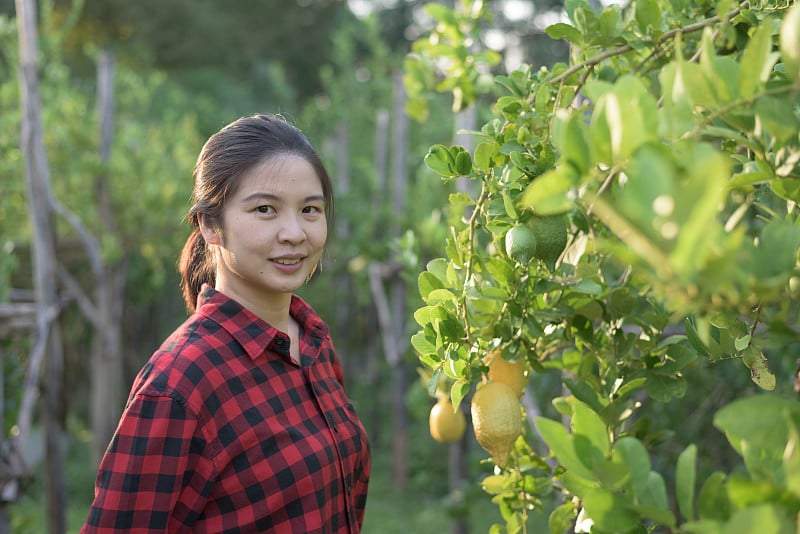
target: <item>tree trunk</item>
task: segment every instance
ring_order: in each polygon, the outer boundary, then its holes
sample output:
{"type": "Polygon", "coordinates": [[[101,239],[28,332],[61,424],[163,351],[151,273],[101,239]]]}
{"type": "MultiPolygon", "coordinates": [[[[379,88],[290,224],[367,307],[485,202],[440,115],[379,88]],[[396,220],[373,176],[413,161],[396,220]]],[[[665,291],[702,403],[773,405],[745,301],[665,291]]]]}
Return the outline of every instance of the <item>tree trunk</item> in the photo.
{"type": "MultiPolygon", "coordinates": [[[[385,221],[383,217],[384,209],[384,199],[387,198],[389,134],[389,112],[385,109],[379,109],[376,114],[374,157],[374,173],[376,181],[375,193],[372,199],[372,212],[379,215],[375,225],[374,236],[375,240],[384,238],[380,233],[385,221]]],[[[367,353],[364,373],[366,382],[370,391],[379,391],[379,386],[381,371],[381,364],[379,354],[379,336],[375,336],[374,332],[381,332],[380,327],[381,323],[375,313],[370,313],[367,319],[365,338],[367,342],[367,353]]],[[[381,403],[375,402],[370,405],[367,417],[369,424],[371,442],[375,448],[381,443],[381,422],[382,416],[381,403]]]]}
{"type": "MultiPolygon", "coordinates": [[[[107,445],[112,436],[121,411],[123,398],[122,393],[123,359],[121,343],[121,327],[127,262],[123,259],[116,267],[103,260],[99,244],[96,240],[88,240],[92,245],[86,252],[95,258],[95,306],[88,318],[94,327],[91,358],[91,419],[93,436],[92,447],[92,469],[98,466],[107,445]]],[[[100,215],[106,230],[116,239],[118,232],[112,206],[107,173],[114,133],[114,83],[115,61],[113,53],[105,49],[99,57],[97,74],[98,112],[100,127],[100,157],[104,171],[96,179],[96,189],[100,215]]]]}
{"type": "MultiPolygon", "coordinates": [[[[37,70],[37,51],[36,5],[34,0],[16,0],[16,8],[20,53],[20,95],[23,112],[21,135],[22,149],[26,164],[26,176],[32,233],[32,255],[38,319],[37,338],[33,349],[43,351],[45,358],[44,394],[45,399],[44,420],[46,451],[47,508],[49,531],[53,534],[62,534],[65,530],[65,514],[66,488],[64,479],[63,442],[64,431],[62,414],[63,372],[63,357],[60,328],[55,318],[58,313],[57,274],[54,232],[51,217],[50,173],[43,140],[41,109],[37,70]]],[[[24,448],[29,428],[20,426],[20,445],[24,448]]],[[[31,356],[32,363],[37,354],[31,356]]]]}
{"type": "MultiPolygon", "coordinates": [[[[346,122],[342,120],[335,125],[335,175],[337,196],[347,199],[350,193],[350,139],[348,126],[346,122]]],[[[338,332],[345,332],[352,323],[353,309],[355,302],[351,295],[353,295],[352,279],[346,270],[337,271],[335,288],[339,295],[336,306],[335,314],[336,328],[338,332]]],[[[335,227],[338,243],[347,244],[350,240],[351,230],[349,222],[344,218],[338,218],[335,227]]],[[[343,365],[345,383],[351,383],[352,370],[361,365],[353,359],[351,353],[348,366],[346,359],[343,365]]]]}
{"type": "MultiPolygon", "coordinates": [[[[397,346],[398,355],[392,366],[392,410],[393,476],[394,484],[397,489],[404,489],[407,481],[408,434],[408,415],[405,401],[408,371],[403,356],[405,343],[400,344],[405,335],[406,295],[406,285],[399,273],[393,278],[391,290],[393,323],[391,326],[397,346]]],[[[405,110],[406,100],[402,72],[397,72],[393,77],[393,92],[392,163],[391,181],[392,217],[390,223],[390,238],[399,240],[402,229],[400,225],[406,212],[407,186],[408,120],[405,110]]]]}

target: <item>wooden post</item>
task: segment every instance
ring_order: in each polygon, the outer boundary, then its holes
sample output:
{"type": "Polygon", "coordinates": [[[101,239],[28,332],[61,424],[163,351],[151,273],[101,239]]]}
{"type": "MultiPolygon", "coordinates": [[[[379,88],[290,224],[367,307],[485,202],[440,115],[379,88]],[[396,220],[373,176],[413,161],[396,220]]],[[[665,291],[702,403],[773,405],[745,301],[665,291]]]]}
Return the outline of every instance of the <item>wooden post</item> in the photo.
{"type": "MultiPolygon", "coordinates": [[[[26,180],[28,187],[28,200],[32,231],[32,254],[37,310],[37,332],[31,362],[45,355],[44,395],[45,403],[43,416],[45,431],[48,530],[53,534],[63,534],[65,530],[65,511],[66,489],[64,477],[63,442],[64,430],[63,411],[63,351],[59,326],[55,320],[59,310],[57,290],[57,268],[55,252],[55,237],[51,217],[51,204],[50,173],[43,140],[40,94],[37,70],[38,38],[36,23],[36,5],[34,0],[16,0],[16,9],[20,54],[20,95],[23,112],[21,132],[21,147],[26,163],[26,180]]],[[[30,420],[22,420],[20,425],[19,444],[24,447],[30,427],[30,420]]],[[[38,388],[38,376],[31,374],[25,388],[38,388]]]]}
{"type": "MultiPolygon", "coordinates": [[[[116,267],[104,261],[99,241],[84,233],[83,243],[93,268],[95,280],[94,296],[96,301],[93,305],[85,299],[78,299],[86,304],[80,307],[94,328],[91,357],[91,404],[90,408],[92,432],[91,468],[96,469],[111,438],[122,410],[122,388],[123,363],[121,341],[121,329],[127,261],[123,259],[116,267]]],[[[111,201],[107,172],[114,135],[114,99],[115,58],[111,50],[104,50],[99,57],[97,67],[98,116],[100,125],[100,158],[104,171],[97,177],[95,186],[99,211],[105,230],[117,238],[118,232],[111,201]]]]}
{"type": "MultiPolygon", "coordinates": [[[[408,378],[408,372],[403,356],[405,343],[398,343],[405,336],[406,285],[401,276],[393,276],[391,288],[392,323],[393,336],[398,345],[396,358],[392,365],[392,378],[393,478],[396,489],[404,489],[407,481],[408,433],[408,418],[405,400],[408,378]]],[[[392,204],[390,226],[390,238],[399,239],[402,229],[400,224],[406,214],[408,169],[407,155],[408,151],[408,118],[405,111],[406,96],[401,72],[396,72],[393,77],[393,95],[391,159],[391,194],[392,204]]]]}
{"type": "MultiPolygon", "coordinates": [[[[384,237],[380,234],[384,221],[384,201],[387,197],[388,183],[389,122],[390,118],[389,111],[385,109],[379,109],[376,114],[374,156],[375,193],[372,199],[372,212],[378,215],[373,235],[376,240],[384,237]]],[[[377,391],[380,378],[381,365],[380,361],[379,336],[374,335],[374,332],[382,332],[380,326],[381,322],[375,313],[370,313],[367,319],[367,356],[364,375],[370,390],[377,391]]],[[[380,403],[375,402],[370,405],[367,417],[371,442],[373,446],[378,446],[381,442],[381,416],[380,403]]],[[[375,300],[380,297],[375,295],[376,290],[382,291],[382,286],[375,288],[371,287],[376,283],[371,279],[374,275],[370,272],[370,287],[375,300]]]]}
{"type": "MultiPolygon", "coordinates": [[[[400,274],[402,266],[398,261],[392,259],[383,263],[372,262],[368,270],[370,286],[380,329],[384,352],[391,373],[392,481],[395,489],[401,490],[405,488],[407,481],[408,431],[408,417],[405,399],[408,377],[408,370],[404,360],[404,355],[409,345],[405,337],[405,312],[406,286],[400,274]],[[390,281],[389,292],[384,286],[384,281],[390,281]]],[[[401,72],[393,76],[393,92],[391,140],[391,172],[388,195],[391,199],[388,239],[399,239],[406,208],[407,182],[408,121],[405,112],[405,94],[401,72]]]]}

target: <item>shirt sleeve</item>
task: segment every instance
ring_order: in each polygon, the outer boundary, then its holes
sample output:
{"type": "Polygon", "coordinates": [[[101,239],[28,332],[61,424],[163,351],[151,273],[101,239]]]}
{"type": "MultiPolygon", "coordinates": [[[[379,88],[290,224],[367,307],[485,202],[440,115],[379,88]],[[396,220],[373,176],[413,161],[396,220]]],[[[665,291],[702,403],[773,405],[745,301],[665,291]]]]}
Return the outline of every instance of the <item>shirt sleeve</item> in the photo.
{"type": "Polygon", "coordinates": [[[196,416],[188,412],[182,399],[171,396],[154,396],[139,394],[134,397],[126,408],[116,431],[99,467],[95,488],[95,498],[81,533],[128,532],[188,532],[204,507],[214,474],[213,465],[205,453],[207,447],[196,416]]]}

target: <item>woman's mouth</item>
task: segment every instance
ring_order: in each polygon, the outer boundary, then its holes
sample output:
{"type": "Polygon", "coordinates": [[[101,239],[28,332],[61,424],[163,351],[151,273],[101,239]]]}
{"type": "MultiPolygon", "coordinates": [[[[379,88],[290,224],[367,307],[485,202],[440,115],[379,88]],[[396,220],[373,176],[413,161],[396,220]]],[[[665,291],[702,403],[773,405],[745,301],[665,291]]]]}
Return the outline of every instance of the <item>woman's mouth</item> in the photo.
{"type": "Polygon", "coordinates": [[[301,259],[303,258],[277,258],[272,260],[275,262],[284,265],[293,265],[298,263],[303,260],[301,259]]]}

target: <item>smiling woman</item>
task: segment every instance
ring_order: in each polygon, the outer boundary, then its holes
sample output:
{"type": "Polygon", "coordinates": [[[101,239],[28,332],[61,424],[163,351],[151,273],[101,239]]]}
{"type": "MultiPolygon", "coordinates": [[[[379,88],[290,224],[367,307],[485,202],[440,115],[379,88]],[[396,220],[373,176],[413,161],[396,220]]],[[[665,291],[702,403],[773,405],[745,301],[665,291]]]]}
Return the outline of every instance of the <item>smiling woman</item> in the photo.
{"type": "Polygon", "coordinates": [[[187,309],[193,314],[163,344],[137,376],[127,406],[99,468],[94,500],[82,532],[255,532],[358,533],[363,522],[371,457],[366,433],[344,390],[342,371],[325,323],[307,303],[294,294],[314,273],[323,251],[333,206],[331,181],[321,159],[302,133],[279,116],[259,115],[240,119],[213,135],[204,145],[195,168],[194,203],[187,218],[194,227],[179,260],[187,309]]]}

